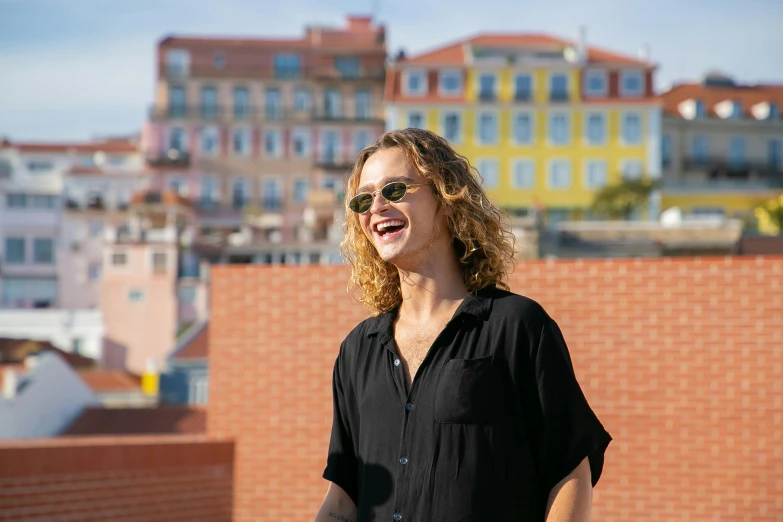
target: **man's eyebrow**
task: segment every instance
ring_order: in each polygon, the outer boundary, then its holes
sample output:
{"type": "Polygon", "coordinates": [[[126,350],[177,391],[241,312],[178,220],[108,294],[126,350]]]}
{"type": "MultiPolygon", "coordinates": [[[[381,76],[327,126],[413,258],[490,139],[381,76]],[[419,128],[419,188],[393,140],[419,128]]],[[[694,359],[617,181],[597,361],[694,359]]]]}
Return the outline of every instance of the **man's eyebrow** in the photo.
{"type": "MultiPolygon", "coordinates": [[[[416,181],[411,178],[403,175],[398,176],[393,176],[382,178],[378,186],[382,187],[388,184],[388,183],[400,181],[408,183],[413,183],[416,181]]],[[[375,185],[371,184],[365,184],[357,189],[357,193],[369,192],[374,191],[375,185]]]]}

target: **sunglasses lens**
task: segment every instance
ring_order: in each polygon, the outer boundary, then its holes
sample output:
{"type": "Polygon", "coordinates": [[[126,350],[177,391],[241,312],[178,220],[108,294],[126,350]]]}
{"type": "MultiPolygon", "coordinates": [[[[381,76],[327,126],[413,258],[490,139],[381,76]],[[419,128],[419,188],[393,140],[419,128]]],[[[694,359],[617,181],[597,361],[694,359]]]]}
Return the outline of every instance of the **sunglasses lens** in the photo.
{"type": "Polygon", "coordinates": [[[351,199],[349,203],[349,207],[354,213],[362,214],[368,211],[372,205],[373,198],[371,194],[367,193],[358,194],[358,195],[351,199]]]}
{"type": "Polygon", "coordinates": [[[385,199],[391,202],[396,202],[402,199],[406,193],[407,187],[405,183],[401,182],[393,182],[383,187],[381,191],[382,194],[385,199]]]}

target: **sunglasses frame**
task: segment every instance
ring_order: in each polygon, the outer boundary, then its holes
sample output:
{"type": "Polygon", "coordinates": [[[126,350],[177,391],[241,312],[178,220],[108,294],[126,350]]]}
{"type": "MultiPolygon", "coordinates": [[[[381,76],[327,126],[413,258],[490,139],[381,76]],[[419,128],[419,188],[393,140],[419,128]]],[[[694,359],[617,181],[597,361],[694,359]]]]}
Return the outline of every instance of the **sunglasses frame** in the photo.
{"type": "Polygon", "coordinates": [[[351,211],[359,215],[367,214],[371,208],[377,194],[381,194],[388,203],[395,203],[401,201],[407,195],[410,188],[428,185],[428,183],[407,183],[403,181],[391,181],[379,189],[371,192],[362,192],[357,194],[349,201],[348,206],[351,211]],[[403,184],[405,187],[405,191],[399,199],[393,200],[388,199],[383,193],[383,190],[394,184],[403,184]],[[363,212],[356,211],[353,207],[353,203],[358,197],[369,194],[371,197],[371,202],[369,207],[363,212]]]}

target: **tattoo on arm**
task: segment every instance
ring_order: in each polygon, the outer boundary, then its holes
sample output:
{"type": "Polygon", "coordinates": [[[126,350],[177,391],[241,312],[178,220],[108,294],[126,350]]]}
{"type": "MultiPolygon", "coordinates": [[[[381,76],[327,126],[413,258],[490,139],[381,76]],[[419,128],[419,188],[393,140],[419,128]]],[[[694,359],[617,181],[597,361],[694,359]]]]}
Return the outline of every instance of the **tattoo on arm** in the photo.
{"type": "Polygon", "coordinates": [[[354,522],[353,520],[342,515],[341,515],[331,512],[328,513],[328,518],[333,519],[340,522],[354,522]]]}

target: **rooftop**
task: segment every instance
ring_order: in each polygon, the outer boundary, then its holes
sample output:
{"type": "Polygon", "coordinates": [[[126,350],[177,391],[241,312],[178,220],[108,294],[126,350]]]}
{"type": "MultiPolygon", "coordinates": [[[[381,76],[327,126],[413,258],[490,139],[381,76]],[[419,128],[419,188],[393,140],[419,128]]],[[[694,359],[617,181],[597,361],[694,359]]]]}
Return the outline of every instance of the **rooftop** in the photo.
{"type": "Polygon", "coordinates": [[[86,408],[76,420],[63,431],[62,436],[115,435],[168,434],[198,434],[206,432],[206,410],[184,406],[160,406],[151,408],[110,408],[96,407],[86,408]]]}

